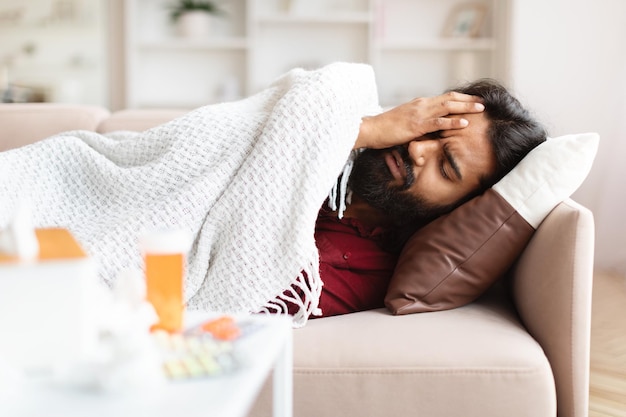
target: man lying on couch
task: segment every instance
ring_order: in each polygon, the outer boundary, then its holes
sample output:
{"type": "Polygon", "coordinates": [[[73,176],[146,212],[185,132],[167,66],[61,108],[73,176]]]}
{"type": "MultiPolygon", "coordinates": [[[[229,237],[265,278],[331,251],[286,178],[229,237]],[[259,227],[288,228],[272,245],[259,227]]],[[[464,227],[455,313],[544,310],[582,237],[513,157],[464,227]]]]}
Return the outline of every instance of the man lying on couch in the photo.
{"type": "Polygon", "coordinates": [[[0,154],[0,225],[7,223],[21,199],[32,203],[34,224],[40,227],[60,226],[69,228],[99,263],[101,280],[110,285],[123,269],[142,267],[137,241],[139,234],[150,229],[183,229],[193,236],[185,285],[187,308],[229,312],[291,311],[296,325],[303,325],[311,314],[332,315],[382,306],[386,286],[402,243],[417,227],[463,203],[494,183],[546,137],[544,131],[508,92],[495,83],[481,82],[441,96],[415,100],[381,114],[378,104],[374,79],[370,66],[338,63],[313,71],[293,70],[260,93],[242,101],[203,107],[168,123],[140,133],[121,132],[105,135],[89,132],[67,132],[32,145],[0,154]]]}
{"type": "Polygon", "coordinates": [[[418,228],[433,219],[452,210],[493,185],[516,165],[528,152],[546,139],[546,131],[504,87],[492,80],[481,80],[452,90],[440,96],[415,100],[373,117],[364,119],[355,148],[367,148],[356,157],[349,181],[352,197],[340,220],[336,212],[323,206],[316,227],[316,240],[320,253],[321,276],[324,283],[320,300],[320,308],[325,316],[382,307],[388,283],[396,264],[398,253],[406,239],[418,228]]]}

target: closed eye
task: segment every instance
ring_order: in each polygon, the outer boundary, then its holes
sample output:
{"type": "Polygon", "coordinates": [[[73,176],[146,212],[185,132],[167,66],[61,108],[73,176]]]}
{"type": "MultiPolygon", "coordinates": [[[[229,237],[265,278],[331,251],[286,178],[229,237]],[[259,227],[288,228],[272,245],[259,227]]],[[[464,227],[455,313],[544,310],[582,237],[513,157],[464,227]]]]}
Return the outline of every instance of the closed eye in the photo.
{"type": "Polygon", "coordinates": [[[445,158],[442,158],[439,165],[440,165],[440,169],[441,175],[445,180],[450,180],[450,178],[447,172],[446,171],[446,162],[445,158]]]}
{"type": "Polygon", "coordinates": [[[443,147],[443,157],[444,155],[443,162],[441,166],[442,173],[445,173],[445,178],[451,179],[449,175],[445,172],[445,168],[446,162],[453,171],[457,179],[460,181],[463,179],[461,171],[456,160],[454,156],[450,150],[447,143],[443,147]]]}

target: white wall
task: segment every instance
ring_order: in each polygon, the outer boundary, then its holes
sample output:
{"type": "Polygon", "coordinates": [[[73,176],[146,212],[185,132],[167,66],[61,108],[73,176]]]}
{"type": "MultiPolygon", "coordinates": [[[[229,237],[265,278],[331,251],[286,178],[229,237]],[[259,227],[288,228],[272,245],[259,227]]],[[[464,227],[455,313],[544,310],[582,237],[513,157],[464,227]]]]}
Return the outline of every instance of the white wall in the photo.
{"type": "Polygon", "coordinates": [[[596,269],[616,270],[626,274],[626,199],[626,164],[623,160],[626,156],[626,2],[619,0],[516,0],[513,5],[511,51],[512,60],[511,79],[513,88],[522,101],[530,107],[547,126],[551,135],[592,131],[598,132],[601,137],[600,149],[590,176],[573,198],[588,207],[594,212],[596,224],[596,269]]]}

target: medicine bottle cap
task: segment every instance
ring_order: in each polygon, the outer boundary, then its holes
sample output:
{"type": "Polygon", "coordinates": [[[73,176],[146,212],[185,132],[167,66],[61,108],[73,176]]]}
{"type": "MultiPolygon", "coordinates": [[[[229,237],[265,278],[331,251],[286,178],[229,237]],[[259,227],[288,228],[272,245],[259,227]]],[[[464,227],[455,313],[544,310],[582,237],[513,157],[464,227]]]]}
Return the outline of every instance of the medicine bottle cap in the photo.
{"type": "Polygon", "coordinates": [[[187,253],[192,245],[192,235],[186,231],[180,230],[154,230],[152,231],[144,232],[140,238],[140,246],[143,253],[162,254],[187,253]]]}

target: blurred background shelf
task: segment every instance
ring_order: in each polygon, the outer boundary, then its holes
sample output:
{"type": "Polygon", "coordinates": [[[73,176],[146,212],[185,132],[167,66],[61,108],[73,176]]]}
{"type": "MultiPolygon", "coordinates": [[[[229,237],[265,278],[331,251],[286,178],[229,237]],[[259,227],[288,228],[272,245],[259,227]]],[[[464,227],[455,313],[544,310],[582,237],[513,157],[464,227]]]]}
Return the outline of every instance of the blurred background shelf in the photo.
{"type": "Polygon", "coordinates": [[[166,103],[187,108],[245,97],[266,87],[277,77],[294,67],[313,69],[335,61],[370,63],[375,69],[381,105],[391,106],[415,97],[438,94],[453,85],[481,77],[494,77],[506,82],[508,78],[506,48],[508,40],[509,0],[481,0],[471,3],[473,8],[459,9],[466,3],[460,0],[316,0],[233,0],[218,2],[226,13],[212,18],[211,34],[201,39],[184,39],[179,36],[163,4],[153,0],[125,0],[125,43],[126,107],[154,107],[166,103]],[[455,31],[476,29],[458,37],[455,31]]]}

